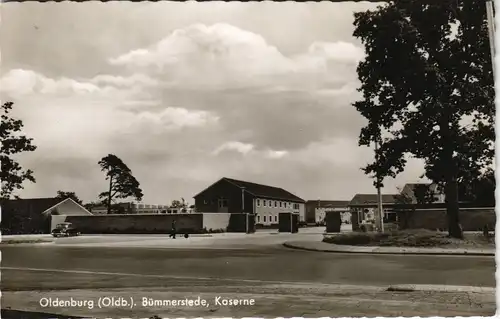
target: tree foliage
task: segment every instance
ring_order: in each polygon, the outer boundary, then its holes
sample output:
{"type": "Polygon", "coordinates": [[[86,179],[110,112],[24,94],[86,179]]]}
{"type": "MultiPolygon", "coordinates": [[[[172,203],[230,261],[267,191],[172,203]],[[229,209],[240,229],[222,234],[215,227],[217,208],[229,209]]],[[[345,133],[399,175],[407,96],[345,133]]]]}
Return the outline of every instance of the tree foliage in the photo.
{"type": "Polygon", "coordinates": [[[138,201],[142,201],[143,193],[140,187],[140,184],[132,174],[132,172],[124,162],[115,155],[110,154],[101,159],[98,163],[100,165],[101,169],[106,175],[106,179],[109,183],[108,191],[100,193],[99,198],[106,204],[108,211],[108,215],[112,211],[114,199],[123,199],[131,197],[136,199],[138,201]]]}
{"type": "Polygon", "coordinates": [[[17,189],[23,189],[23,181],[36,182],[32,170],[28,169],[24,170],[14,156],[24,152],[31,152],[36,150],[36,146],[32,143],[33,139],[29,138],[22,134],[23,124],[22,120],[12,118],[10,115],[13,106],[13,102],[6,102],[1,105],[0,143],[1,141],[0,152],[0,156],[1,168],[0,172],[1,186],[0,199],[9,199],[17,189]]]}
{"type": "Polygon", "coordinates": [[[435,200],[435,192],[432,190],[431,185],[433,184],[416,184],[413,189],[413,193],[417,204],[429,204],[434,202],[435,200]]]}
{"type": "Polygon", "coordinates": [[[98,207],[104,205],[103,201],[93,201],[88,203],[87,203],[83,205],[87,210],[92,211],[93,208],[98,207]]]}
{"type": "Polygon", "coordinates": [[[175,208],[181,208],[182,213],[187,211],[187,207],[188,205],[184,198],[181,198],[181,200],[173,200],[170,206],[170,207],[175,208]]]}
{"type": "Polygon", "coordinates": [[[56,198],[58,198],[65,199],[70,198],[79,204],[82,205],[83,203],[74,192],[68,192],[59,190],[58,192],[57,190],[57,194],[56,198]]]}
{"type": "Polygon", "coordinates": [[[448,229],[451,236],[462,237],[458,212],[458,183],[467,181],[481,174],[482,169],[492,164],[494,152],[494,117],[495,113],[493,79],[484,0],[424,1],[410,1],[396,0],[373,11],[355,13],[355,35],[365,45],[366,59],[358,65],[357,72],[361,85],[362,99],[354,103],[354,107],[369,121],[361,131],[358,144],[368,146],[376,139],[381,143],[376,155],[378,161],[364,167],[365,173],[383,177],[394,177],[404,169],[409,155],[425,161],[425,175],[444,189],[447,205],[448,229]]]}
{"type": "Polygon", "coordinates": [[[487,169],[484,173],[477,178],[472,181],[473,182],[463,184],[460,190],[461,200],[463,200],[472,203],[476,206],[481,207],[495,207],[495,194],[496,184],[495,173],[493,169],[487,169]]]}

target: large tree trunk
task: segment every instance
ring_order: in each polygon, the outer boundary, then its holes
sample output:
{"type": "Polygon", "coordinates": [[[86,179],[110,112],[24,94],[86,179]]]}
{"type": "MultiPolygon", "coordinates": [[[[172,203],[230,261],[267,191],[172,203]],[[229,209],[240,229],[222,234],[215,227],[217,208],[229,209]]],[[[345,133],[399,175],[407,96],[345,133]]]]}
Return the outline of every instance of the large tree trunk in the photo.
{"type": "Polygon", "coordinates": [[[448,225],[448,232],[450,237],[456,238],[463,239],[463,234],[462,229],[460,225],[459,214],[458,189],[458,184],[456,179],[452,179],[446,182],[445,187],[445,197],[446,209],[448,225]]]}
{"type": "Polygon", "coordinates": [[[441,169],[443,169],[445,186],[444,186],[446,210],[448,225],[448,232],[450,237],[463,239],[463,233],[459,221],[459,207],[458,194],[457,169],[454,157],[453,138],[449,126],[451,122],[450,114],[447,114],[447,116],[443,117],[444,122],[440,126],[442,134],[443,150],[442,164],[441,169]]]}
{"type": "Polygon", "coordinates": [[[112,191],[112,183],[113,179],[111,175],[109,178],[110,179],[109,186],[109,190],[107,202],[107,214],[111,214],[111,209],[112,191]]]}

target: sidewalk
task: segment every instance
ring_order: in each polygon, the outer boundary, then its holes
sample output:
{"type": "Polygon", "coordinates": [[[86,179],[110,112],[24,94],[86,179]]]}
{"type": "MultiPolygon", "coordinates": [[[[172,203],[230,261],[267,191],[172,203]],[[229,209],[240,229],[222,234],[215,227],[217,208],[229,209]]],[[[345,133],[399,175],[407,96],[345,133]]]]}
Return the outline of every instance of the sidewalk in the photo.
{"type": "Polygon", "coordinates": [[[457,249],[435,248],[398,247],[357,246],[338,245],[317,241],[290,241],[283,244],[283,245],[288,248],[322,252],[343,253],[393,254],[432,255],[459,255],[482,256],[495,256],[495,249],[457,249]]]}
{"type": "Polygon", "coordinates": [[[380,289],[367,289],[363,286],[346,290],[341,287],[319,287],[315,284],[305,286],[268,284],[252,285],[241,283],[223,284],[216,281],[206,285],[187,285],[165,288],[161,287],[137,288],[110,288],[40,291],[5,291],[2,296],[3,316],[14,318],[46,318],[62,316],[76,318],[153,318],[165,318],[210,317],[224,318],[243,317],[296,317],[300,315],[307,317],[329,317],[332,313],[339,317],[417,317],[444,316],[448,317],[493,316],[496,309],[494,288],[479,293],[458,291],[445,293],[430,291],[421,292],[417,291],[395,293],[380,289]],[[87,306],[40,308],[41,298],[65,300],[73,299],[87,302],[87,306]],[[180,304],[176,306],[162,305],[162,303],[174,300],[198,300],[204,300],[207,306],[189,306],[180,304]],[[217,304],[217,300],[235,300],[253,300],[253,304],[249,306],[242,305],[232,306],[217,304]],[[101,298],[111,298],[121,303],[110,306],[99,306],[101,298]],[[31,315],[42,311],[48,313],[37,317],[31,315]],[[150,303],[144,304],[143,298],[150,303]]]}

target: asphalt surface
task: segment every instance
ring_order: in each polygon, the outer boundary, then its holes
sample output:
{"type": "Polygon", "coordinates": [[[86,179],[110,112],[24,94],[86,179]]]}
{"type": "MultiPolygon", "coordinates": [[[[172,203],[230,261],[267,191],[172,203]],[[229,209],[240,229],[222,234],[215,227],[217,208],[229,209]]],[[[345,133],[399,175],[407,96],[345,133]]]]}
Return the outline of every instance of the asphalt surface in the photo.
{"type": "MultiPolygon", "coordinates": [[[[35,312],[48,316],[46,312],[75,316],[88,314],[89,309],[64,308],[42,309],[37,301],[44,296],[92,298],[100,293],[116,295],[124,291],[140,301],[139,293],[146,292],[169,298],[183,298],[187,295],[200,294],[213,299],[216,294],[230,296],[252,296],[261,300],[259,307],[211,309],[207,312],[194,309],[142,309],[140,313],[186,316],[247,316],[258,313],[262,316],[307,316],[323,316],[428,315],[491,315],[494,310],[494,296],[448,295],[444,296],[412,295],[366,292],[369,287],[380,287],[398,284],[421,284],[495,287],[495,260],[491,257],[447,256],[365,255],[321,253],[286,249],[280,244],[285,237],[269,235],[260,237],[236,237],[232,239],[196,239],[193,244],[207,243],[203,249],[190,247],[188,241],[177,241],[176,248],[159,246],[155,243],[169,239],[156,238],[139,241],[137,237],[107,240],[108,247],[100,247],[97,237],[61,240],[56,244],[43,244],[22,246],[7,245],[2,248],[2,317],[23,318],[37,318],[35,312]],[[352,285],[360,288],[349,296],[334,285],[352,285]],[[360,298],[365,300],[365,304],[352,303],[360,298]],[[322,293],[317,290],[324,285],[329,285],[322,293]],[[420,301],[409,305],[408,300],[420,301]],[[316,296],[313,302],[306,297],[316,296]],[[289,307],[294,299],[296,307],[289,307]]],[[[91,311],[93,315],[130,315],[130,310],[118,309],[91,311]]]]}
{"type": "MultiPolygon", "coordinates": [[[[308,282],[376,285],[409,284],[461,285],[495,287],[495,258],[459,256],[450,257],[432,256],[365,255],[337,254],[289,250],[277,245],[258,249],[202,249],[204,250],[109,247],[3,247],[2,252],[2,267],[35,268],[61,270],[83,270],[138,274],[184,276],[189,277],[245,279],[299,282],[308,282]]],[[[59,274],[61,280],[54,282],[44,282],[43,277],[33,281],[28,276],[20,277],[15,270],[2,269],[2,289],[22,288],[28,279],[33,288],[42,288],[48,285],[72,285],[71,281],[62,278],[66,276],[73,276],[69,273],[59,274]]],[[[81,288],[81,284],[91,287],[99,287],[104,282],[88,282],[75,285],[71,288],[81,288]]]]}

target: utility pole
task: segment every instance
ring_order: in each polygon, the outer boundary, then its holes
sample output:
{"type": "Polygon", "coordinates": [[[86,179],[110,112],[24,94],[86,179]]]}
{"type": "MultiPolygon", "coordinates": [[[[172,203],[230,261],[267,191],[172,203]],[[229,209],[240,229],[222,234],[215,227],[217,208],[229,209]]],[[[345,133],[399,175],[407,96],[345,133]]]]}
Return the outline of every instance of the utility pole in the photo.
{"type": "MultiPolygon", "coordinates": [[[[382,197],[380,185],[380,177],[379,173],[376,173],[377,195],[377,212],[375,215],[375,219],[376,225],[379,231],[380,232],[384,232],[384,228],[383,215],[384,217],[382,202],[382,197]]],[[[378,136],[375,140],[375,153],[376,161],[377,165],[379,163],[378,148],[379,141],[378,136]]]]}
{"type": "MultiPolygon", "coordinates": [[[[317,219],[316,217],[316,213],[319,214],[320,214],[320,209],[321,205],[320,200],[318,197],[317,208],[314,215],[315,217],[315,223],[317,219]]],[[[319,222],[322,222],[320,219],[319,222]]]]}
{"type": "Polygon", "coordinates": [[[489,39],[489,43],[491,55],[492,63],[493,76],[494,80],[496,78],[495,59],[495,33],[494,8],[494,1],[492,0],[487,0],[486,3],[486,8],[487,20],[489,39]]]}

